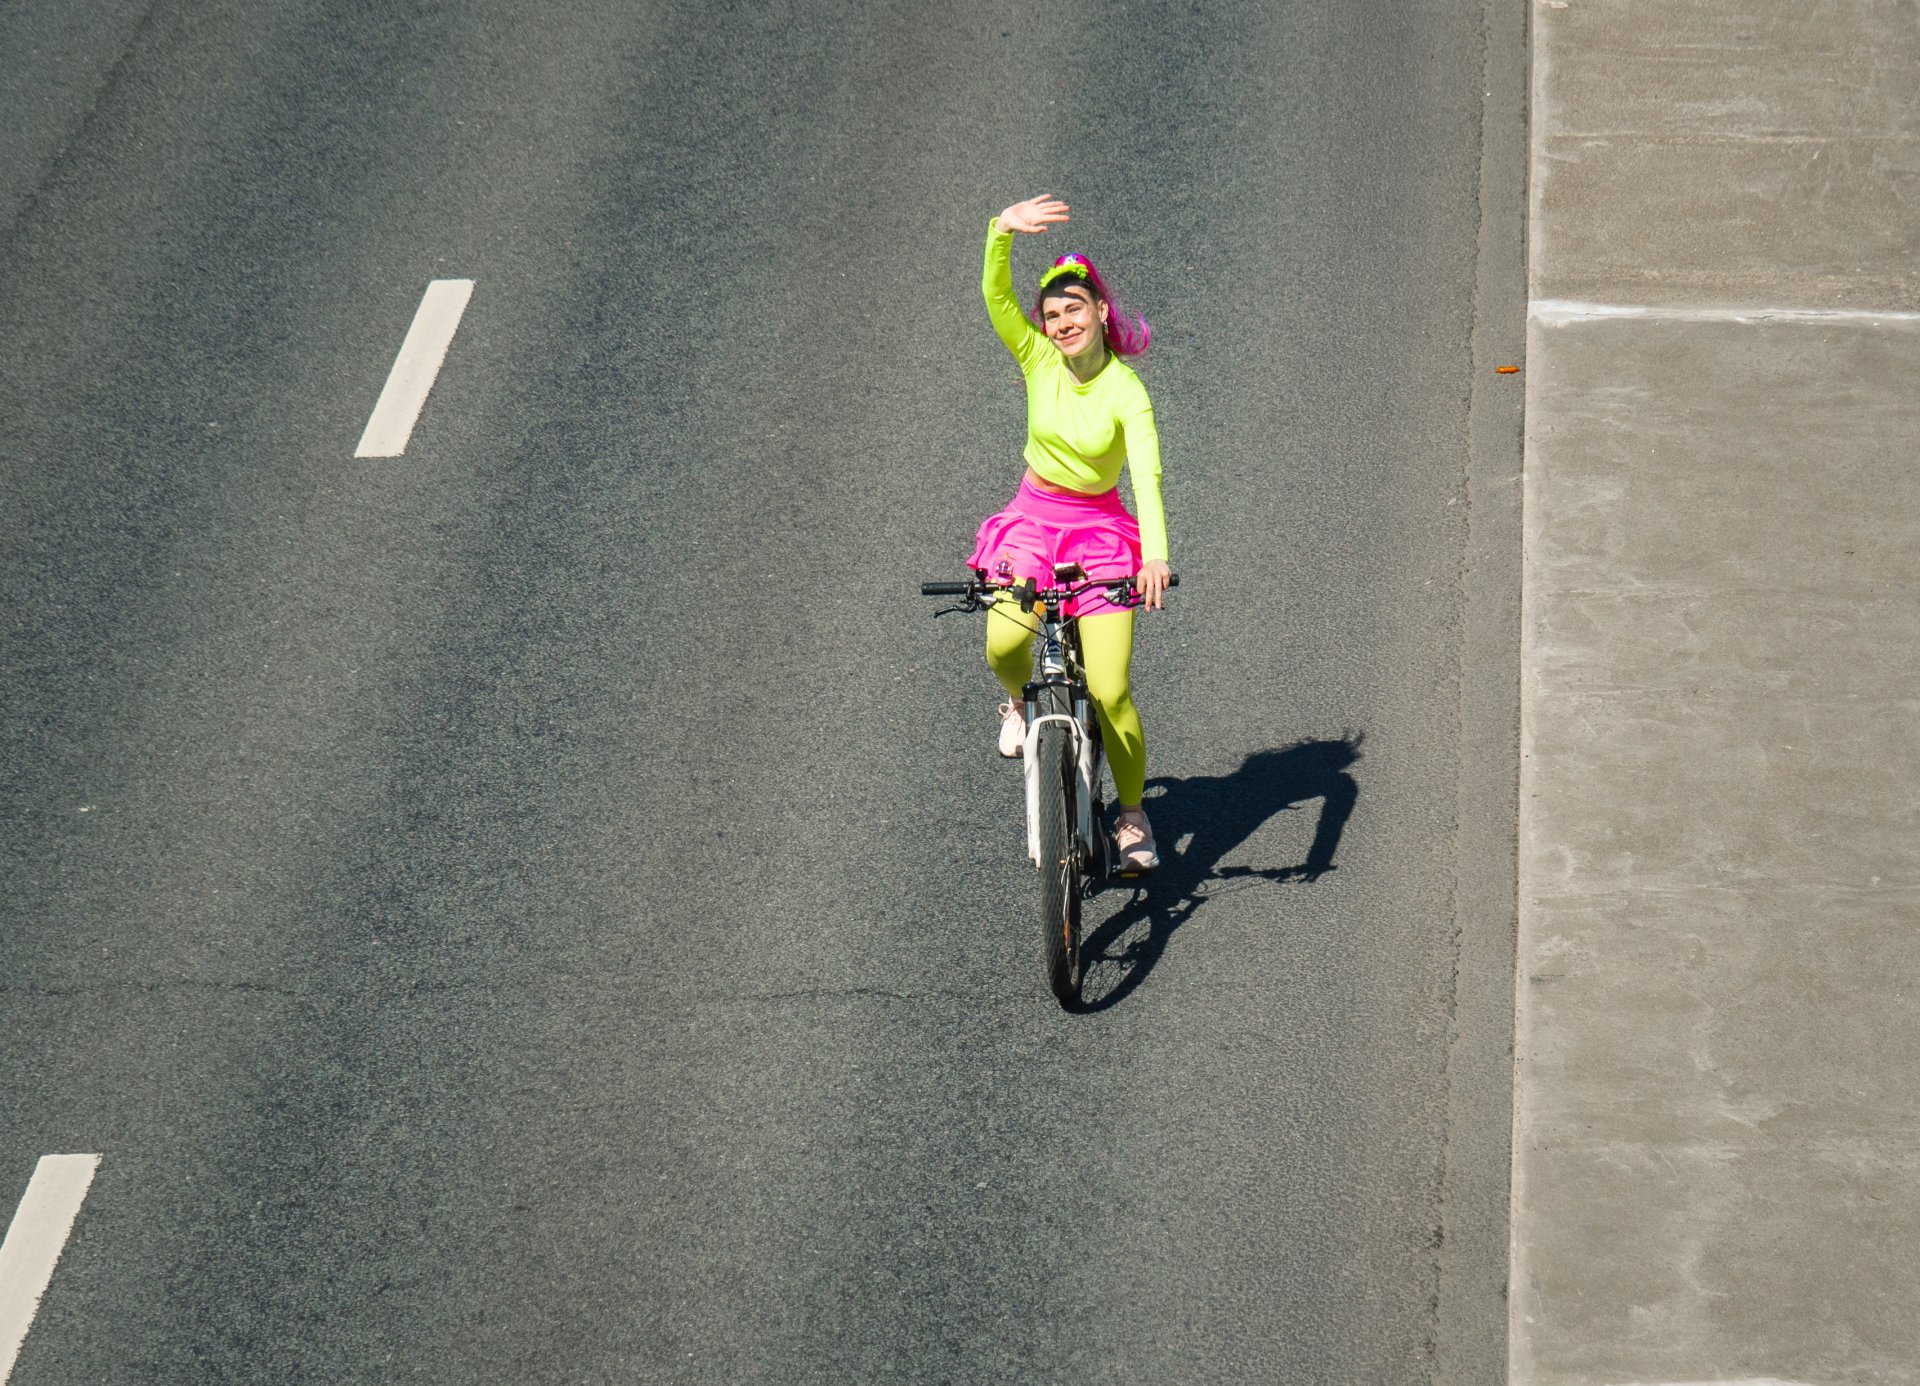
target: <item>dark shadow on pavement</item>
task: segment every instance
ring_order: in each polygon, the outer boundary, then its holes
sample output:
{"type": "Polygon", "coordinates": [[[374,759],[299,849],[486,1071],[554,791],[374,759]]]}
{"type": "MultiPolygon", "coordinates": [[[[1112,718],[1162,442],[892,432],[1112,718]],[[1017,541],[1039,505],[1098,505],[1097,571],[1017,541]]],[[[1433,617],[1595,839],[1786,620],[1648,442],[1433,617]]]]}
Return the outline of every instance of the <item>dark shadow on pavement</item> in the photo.
{"type": "Polygon", "coordinates": [[[1171,937],[1223,882],[1238,880],[1311,884],[1334,869],[1334,857],[1358,796],[1358,785],[1348,770],[1360,757],[1363,733],[1351,733],[1338,740],[1307,740],[1249,755],[1238,769],[1226,776],[1149,780],[1162,793],[1148,800],[1161,850],[1161,866],[1142,883],[1110,882],[1105,891],[1131,889],[1132,895],[1111,918],[1098,925],[1083,944],[1086,977],[1079,1012],[1101,1011],[1123,1000],[1152,971],[1171,937]],[[1305,860],[1295,865],[1220,867],[1219,863],[1277,813],[1292,811],[1318,801],[1319,816],[1305,860]],[[1191,838],[1177,854],[1169,846],[1191,832],[1191,838]]]}

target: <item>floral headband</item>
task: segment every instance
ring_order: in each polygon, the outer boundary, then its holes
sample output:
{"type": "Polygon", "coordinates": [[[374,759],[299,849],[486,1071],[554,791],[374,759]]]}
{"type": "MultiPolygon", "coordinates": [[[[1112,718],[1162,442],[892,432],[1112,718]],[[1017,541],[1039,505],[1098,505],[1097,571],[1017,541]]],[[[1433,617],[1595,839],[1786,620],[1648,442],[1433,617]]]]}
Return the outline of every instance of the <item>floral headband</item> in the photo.
{"type": "Polygon", "coordinates": [[[1088,278],[1089,264],[1078,254],[1068,254],[1057,260],[1054,265],[1044,272],[1039,282],[1039,288],[1042,292],[1051,284],[1057,280],[1070,275],[1084,281],[1088,278]]]}

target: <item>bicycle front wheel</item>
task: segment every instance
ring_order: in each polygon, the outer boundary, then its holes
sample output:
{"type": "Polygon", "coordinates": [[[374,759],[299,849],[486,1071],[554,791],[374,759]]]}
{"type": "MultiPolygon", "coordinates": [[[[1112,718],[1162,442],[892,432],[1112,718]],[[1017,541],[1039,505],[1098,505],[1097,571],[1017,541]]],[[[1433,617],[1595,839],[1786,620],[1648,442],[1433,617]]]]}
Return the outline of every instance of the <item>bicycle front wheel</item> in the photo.
{"type": "MultiPolygon", "coordinates": [[[[1038,786],[1037,824],[1041,912],[1044,935],[1043,954],[1051,990],[1064,1007],[1079,1003],[1082,977],[1081,946],[1081,864],[1073,829],[1078,785],[1074,738],[1065,724],[1050,721],[1037,727],[1033,750],[1038,786]]],[[[1042,712],[1053,709],[1043,700],[1042,712]]]]}

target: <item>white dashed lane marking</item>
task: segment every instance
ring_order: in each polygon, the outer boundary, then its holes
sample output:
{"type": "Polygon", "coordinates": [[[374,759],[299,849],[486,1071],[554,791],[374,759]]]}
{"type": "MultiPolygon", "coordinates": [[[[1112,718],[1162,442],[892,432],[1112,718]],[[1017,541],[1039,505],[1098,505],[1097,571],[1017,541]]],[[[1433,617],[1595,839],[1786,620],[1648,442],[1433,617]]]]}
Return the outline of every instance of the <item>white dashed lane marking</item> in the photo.
{"type": "Polygon", "coordinates": [[[474,287],[473,280],[433,280],[429,284],[355,452],[356,457],[396,457],[403,454],[413,428],[440,369],[474,287]]]}
{"type": "Polygon", "coordinates": [[[0,1247],[0,1383],[6,1382],[100,1162],[98,1154],[55,1154],[41,1157],[0,1247]]]}

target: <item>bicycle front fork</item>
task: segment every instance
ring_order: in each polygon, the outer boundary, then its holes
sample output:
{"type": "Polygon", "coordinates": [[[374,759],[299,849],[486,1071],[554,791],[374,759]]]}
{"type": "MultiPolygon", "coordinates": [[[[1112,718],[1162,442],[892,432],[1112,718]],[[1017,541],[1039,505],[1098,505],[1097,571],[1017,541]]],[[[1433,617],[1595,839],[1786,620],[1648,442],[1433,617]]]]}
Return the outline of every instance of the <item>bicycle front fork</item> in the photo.
{"type": "Polygon", "coordinates": [[[1103,812],[1099,800],[1102,748],[1096,710],[1084,686],[1067,680],[1062,674],[1049,677],[1044,670],[1042,680],[1028,683],[1023,690],[1028,736],[1028,751],[1023,761],[1029,828],[1029,856],[1039,865],[1038,828],[1039,795],[1053,790],[1038,783],[1038,767],[1032,751],[1033,731],[1041,722],[1054,722],[1071,727],[1074,746],[1074,775],[1071,783],[1072,803],[1069,817],[1074,825],[1077,848],[1088,877],[1104,876],[1108,866],[1103,812]],[[1063,699],[1071,710],[1065,713],[1051,710],[1063,699]],[[1046,689],[1058,690],[1055,698],[1046,698],[1046,689]]]}

